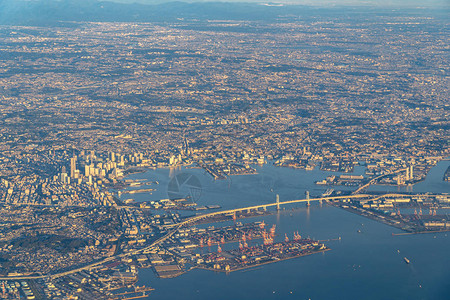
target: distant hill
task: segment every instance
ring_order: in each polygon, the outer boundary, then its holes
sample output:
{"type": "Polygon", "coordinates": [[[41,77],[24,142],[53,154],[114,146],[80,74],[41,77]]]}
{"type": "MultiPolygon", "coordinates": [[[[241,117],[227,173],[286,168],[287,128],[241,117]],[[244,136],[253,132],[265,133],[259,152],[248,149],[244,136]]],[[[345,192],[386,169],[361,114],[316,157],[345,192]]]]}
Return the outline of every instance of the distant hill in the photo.
{"type": "Polygon", "coordinates": [[[299,5],[264,5],[256,3],[234,2],[185,2],[177,1],[171,2],[143,4],[137,3],[124,3],[111,1],[89,0],[0,0],[0,24],[17,25],[46,25],[61,24],[60,22],[80,21],[101,22],[169,22],[182,19],[187,20],[205,20],[209,19],[218,20],[259,20],[274,21],[288,17],[299,16],[303,18],[313,17],[319,13],[323,16],[328,14],[332,16],[339,12],[347,14],[365,12],[372,10],[381,11],[385,13],[393,13],[392,7],[348,6],[326,6],[318,7],[299,5]]]}
{"type": "Polygon", "coordinates": [[[292,9],[294,8],[294,13],[301,13],[306,9],[313,9],[302,6],[289,7],[283,6],[268,6],[251,3],[223,3],[219,2],[199,3],[171,2],[160,4],[121,3],[104,1],[87,0],[0,0],[0,24],[22,24],[26,25],[49,24],[61,21],[113,21],[126,22],[133,21],[138,22],[169,21],[181,18],[196,19],[194,18],[260,20],[275,19],[280,15],[293,13],[292,9]]]}

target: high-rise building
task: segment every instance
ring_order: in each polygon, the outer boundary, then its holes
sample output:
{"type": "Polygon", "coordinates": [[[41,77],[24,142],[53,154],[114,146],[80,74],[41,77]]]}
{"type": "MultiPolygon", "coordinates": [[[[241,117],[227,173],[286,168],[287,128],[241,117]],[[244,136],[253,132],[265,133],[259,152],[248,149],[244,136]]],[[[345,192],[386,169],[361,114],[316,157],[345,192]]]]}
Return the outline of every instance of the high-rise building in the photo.
{"type": "Polygon", "coordinates": [[[70,159],[70,176],[71,178],[75,178],[76,171],[77,169],[76,170],[76,165],[77,157],[75,156],[70,159]]]}
{"type": "Polygon", "coordinates": [[[62,171],[59,175],[59,180],[60,182],[66,184],[64,183],[68,183],[68,178],[67,173],[63,172],[62,171]]]}
{"type": "Polygon", "coordinates": [[[85,175],[84,173],[85,177],[88,177],[90,174],[90,166],[89,165],[85,165],[85,175]]]}

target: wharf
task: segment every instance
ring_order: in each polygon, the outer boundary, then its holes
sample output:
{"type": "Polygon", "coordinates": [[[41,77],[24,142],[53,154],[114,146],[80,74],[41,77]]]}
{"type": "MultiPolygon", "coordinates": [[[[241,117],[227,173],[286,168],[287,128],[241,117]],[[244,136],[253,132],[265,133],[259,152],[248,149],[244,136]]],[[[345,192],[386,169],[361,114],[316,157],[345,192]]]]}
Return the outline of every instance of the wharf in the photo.
{"type": "Polygon", "coordinates": [[[258,267],[269,264],[283,261],[297,258],[310,255],[328,251],[332,249],[330,248],[326,248],[324,249],[310,252],[293,256],[283,258],[275,260],[260,262],[253,264],[231,269],[227,271],[228,270],[220,269],[216,269],[209,267],[199,266],[195,268],[201,269],[218,272],[229,273],[237,271],[241,271],[258,267]]]}
{"type": "Polygon", "coordinates": [[[445,229],[447,230],[430,230],[424,231],[410,232],[396,233],[392,233],[393,236],[409,235],[420,234],[425,234],[438,233],[449,232],[450,230],[450,229],[445,229]]]}
{"type": "Polygon", "coordinates": [[[236,250],[232,250],[214,253],[209,253],[202,256],[203,261],[197,265],[197,268],[228,273],[230,272],[237,271],[260,266],[267,264],[323,252],[330,250],[324,244],[308,239],[300,239],[298,240],[288,241],[272,244],[268,244],[257,246],[243,248],[236,250]]]}
{"type": "Polygon", "coordinates": [[[154,288],[142,286],[144,287],[136,287],[134,291],[128,291],[112,295],[111,300],[125,300],[138,299],[146,297],[148,297],[149,296],[145,293],[155,290],[153,289],[154,288]]]}
{"type": "Polygon", "coordinates": [[[163,278],[173,278],[181,275],[185,273],[184,272],[180,267],[179,265],[156,265],[152,267],[155,273],[156,273],[158,277],[163,278]]]}
{"type": "Polygon", "coordinates": [[[446,232],[450,231],[450,228],[443,229],[437,230],[433,230],[428,227],[414,223],[404,218],[395,217],[384,215],[358,207],[354,207],[347,204],[344,205],[340,203],[329,201],[328,203],[334,206],[345,210],[365,217],[379,222],[402,230],[407,232],[403,234],[392,234],[395,235],[413,234],[428,233],[446,232]]]}
{"type": "Polygon", "coordinates": [[[122,191],[118,191],[120,197],[120,194],[130,194],[143,193],[156,191],[155,189],[147,188],[145,189],[128,190],[122,191]]]}

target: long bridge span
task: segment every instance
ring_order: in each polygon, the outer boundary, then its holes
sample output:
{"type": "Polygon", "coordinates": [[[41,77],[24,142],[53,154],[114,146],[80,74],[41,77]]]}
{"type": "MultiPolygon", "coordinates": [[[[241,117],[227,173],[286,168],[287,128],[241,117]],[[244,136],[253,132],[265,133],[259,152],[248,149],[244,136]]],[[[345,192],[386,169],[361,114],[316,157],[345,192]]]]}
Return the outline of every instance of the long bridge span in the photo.
{"type": "Polygon", "coordinates": [[[220,215],[230,215],[239,212],[245,211],[258,210],[262,209],[265,210],[269,207],[277,207],[278,210],[282,206],[291,204],[302,203],[307,203],[315,201],[327,201],[343,199],[377,198],[378,199],[385,197],[391,198],[396,197],[402,198],[403,197],[410,197],[413,195],[391,193],[378,196],[376,195],[362,194],[354,195],[336,196],[305,199],[291,200],[264,204],[246,207],[214,212],[188,218],[182,222],[172,225],[168,225],[171,227],[179,226],[180,224],[183,226],[188,225],[207,218],[220,215]]]}

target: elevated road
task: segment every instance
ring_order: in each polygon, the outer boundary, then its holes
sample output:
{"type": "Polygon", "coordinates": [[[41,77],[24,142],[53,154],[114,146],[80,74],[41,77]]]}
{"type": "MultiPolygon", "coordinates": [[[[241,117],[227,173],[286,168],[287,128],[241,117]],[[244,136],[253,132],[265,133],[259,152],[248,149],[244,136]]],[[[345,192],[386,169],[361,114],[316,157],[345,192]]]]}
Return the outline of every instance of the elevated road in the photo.
{"type": "Polygon", "coordinates": [[[80,271],[92,269],[99,265],[113,261],[119,258],[125,257],[131,255],[135,255],[141,253],[154,247],[168,239],[180,229],[184,225],[180,224],[176,224],[177,226],[169,231],[166,235],[158,239],[148,246],[144,248],[130,252],[121,254],[114,256],[109,257],[97,262],[89,264],[84,266],[60,273],[43,275],[29,276],[14,276],[0,277],[0,280],[23,280],[40,279],[49,278],[53,279],[80,272],[80,271]]]}
{"type": "Polygon", "coordinates": [[[362,191],[367,188],[371,185],[376,183],[379,179],[386,177],[390,175],[406,171],[406,169],[401,169],[393,172],[389,172],[385,174],[383,174],[372,179],[367,183],[362,186],[361,186],[356,190],[353,192],[351,193],[354,195],[358,194],[362,191]]]}
{"type": "Polygon", "coordinates": [[[299,203],[307,203],[315,201],[327,201],[343,199],[354,199],[371,198],[379,199],[385,197],[391,198],[394,197],[411,197],[411,195],[399,194],[393,193],[391,194],[386,194],[379,196],[364,194],[326,197],[306,199],[290,200],[281,202],[277,202],[265,204],[246,207],[233,209],[222,211],[214,212],[192,217],[183,221],[183,222],[171,225],[173,227],[182,224],[183,226],[188,225],[207,218],[220,215],[229,215],[233,214],[237,212],[246,211],[257,210],[261,209],[265,210],[269,207],[274,207],[274,206],[278,208],[284,205],[294,204],[299,203]]]}

